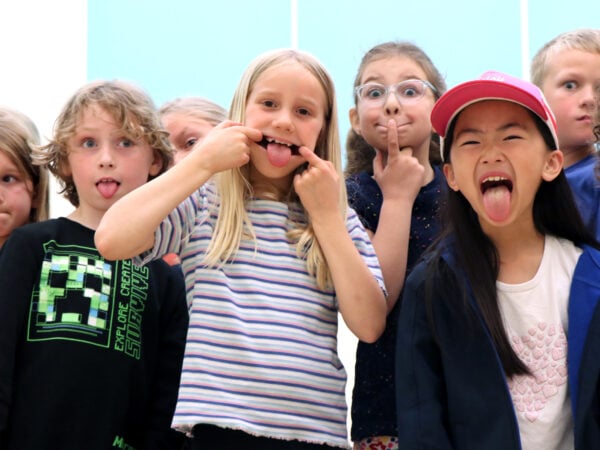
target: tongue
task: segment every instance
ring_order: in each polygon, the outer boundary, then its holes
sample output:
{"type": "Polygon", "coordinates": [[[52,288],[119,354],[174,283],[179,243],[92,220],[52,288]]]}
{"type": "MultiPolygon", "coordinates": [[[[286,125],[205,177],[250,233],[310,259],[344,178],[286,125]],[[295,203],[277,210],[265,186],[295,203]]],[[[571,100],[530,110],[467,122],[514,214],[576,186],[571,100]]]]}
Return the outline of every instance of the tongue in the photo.
{"type": "Polygon", "coordinates": [[[492,220],[500,222],[508,218],[510,211],[510,204],[511,196],[510,192],[506,186],[497,186],[486,190],[483,196],[483,202],[485,211],[492,220]]]}
{"type": "Polygon", "coordinates": [[[278,167],[282,167],[286,165],[291,158],[291,150],[288,146],[275,143],[269,143],[266,148],[267,152],[267,156],[270,163],[274,166],[278,167]]]}
{"type": "Polygon", "coordinates": [[[113,181],[114,182],[101,182],[97,184],[97,187],[102,196],[107,199],[111,198],[115,193],[119,187],[118,183],[113,181]]]}

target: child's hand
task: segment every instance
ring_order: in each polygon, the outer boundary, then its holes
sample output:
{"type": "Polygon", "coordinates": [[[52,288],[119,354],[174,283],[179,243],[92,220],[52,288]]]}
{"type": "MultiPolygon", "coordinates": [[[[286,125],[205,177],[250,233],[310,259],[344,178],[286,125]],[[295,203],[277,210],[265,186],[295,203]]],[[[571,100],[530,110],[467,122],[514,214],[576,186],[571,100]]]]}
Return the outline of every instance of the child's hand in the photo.
{"type": "Polygon", "coordinates": [[[308,168],[301,173],[296,175],[293,181],[295,190],[299,196],[302,203],[314,222],[315,218],[319,218],[331,213],[339,214],[339,176],[331,162],[321,159],[312,151],[306,147],[300,147],[299,151],[300,155],[304,157],[308,163],[308,168]]]}
{"type": "Polygon", "coordinates": [[[397,126],[395,120],[390,119],[388,123],[388,137],[387,164],[384,165],[382,152],[376,149],[376,156],[373,161],[373,166],[374,178],[382,191],[383,196],[385,200],[401,198],[406,198],[415,199],[424,181],[425,171],[424,167],[419,163],[418,159],[412,156],[412,149],[408,147],[400,148],[398,143],[397,126]]]}
{"type": "Polygon", "coordinates": [[[195,146],[188,157],[192,157],[190,162],[194,160],[212,174],[233,168],[242,166],[250,161],[250,147],[262,138],[262,133],[258,130],[244,126],[238,123],[228,120],[226,120],[213,128],[202,141],[195,146]]]}

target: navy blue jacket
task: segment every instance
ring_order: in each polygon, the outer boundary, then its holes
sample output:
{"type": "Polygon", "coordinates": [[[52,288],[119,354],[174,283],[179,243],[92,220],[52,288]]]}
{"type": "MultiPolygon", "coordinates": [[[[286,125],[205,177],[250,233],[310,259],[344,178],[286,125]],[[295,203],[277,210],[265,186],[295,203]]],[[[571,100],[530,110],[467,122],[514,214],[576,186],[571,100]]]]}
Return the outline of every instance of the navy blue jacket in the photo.
{"type": "MultiPolygon", "coordinates": [[[[511,397],[501,363],[491,339],[472,298],[466,299],[468,313],[460,289],[459,275],[447,255],[438,262],[441,275],[433,281],[431,314],[428,314],[425,298],[427,261],[420,263],[413,271],[405,283],[403,300],[399,321],[396,352],[396,390],[399,442],[400,449],[521,450],[518,425],[511,397]]],[[[600,449],[600,401],[599,396],[600,366],[600,314],[598,306],[600,299],[600,251],[586,247],[576,266],[570,290],[568,340],[568,376],[575,423],[575,450],[600,449]]]]}

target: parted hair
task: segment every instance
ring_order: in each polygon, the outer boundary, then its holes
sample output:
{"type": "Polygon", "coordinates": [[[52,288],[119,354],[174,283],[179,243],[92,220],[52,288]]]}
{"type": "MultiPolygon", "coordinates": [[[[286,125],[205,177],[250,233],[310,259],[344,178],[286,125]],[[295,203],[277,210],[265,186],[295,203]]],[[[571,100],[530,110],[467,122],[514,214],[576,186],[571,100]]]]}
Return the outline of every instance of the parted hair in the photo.
{"type": "Polygon", "coordinates": [[[22,112],[6,107],[0,107],[0,152],[4,153],[15,164],[21,175],[30,180],[33,186],[32,195],[32,207],[30,212],[29,221],[34,222],[46,220],[49,214],[49,197],[48,184],[49,178],[47,170],[34,164],[32,159],[33,149],[41,143],[38,129],[32,120],[22,112]]]}
{"type": "MultiPolygon", "coordinates": [[[[340,214],[347,215],[347,203],[345,186],[342,174],[336,100],[333,80],[321,63],[312,54],[292,49],[281,49],[263,53],[253,60],[244,72],[232,98],[229,114],[229,118],[236,122],[245,123],[245,115],[248,99],[259,77],[268,69],[290,63],[297,63],[304,67],[320,82],[326,97],[325,123],[318,138],[314,151],[320,158],[331,162],[339,175],[339,202],[340,214]]],[[[252,160],[244,166],[218,173],[215,178],[220,200],[217,223],[205,259],[205,263],[212,266],[224,264],[238,249],[243,235],[255,238],[255,234],[246,211],[246,203],[253,195],[253,189],[249,177],[252,160]]],[[[294,230],[290,232],[290,238],[297,242],[297,255],[306,260],[308,272],[315,276],[320,289],[331,286],[331,275],[320,246],[309,221],[298,221],[294,230]]],[[[292,183],[288,192],[271,192],[274,200],[289,202],[300,202],[292,183]]],[[[305,169],[305,163],[295,171],[298,173],[305,169]]]]}
{"type": "Polygon", "coordinates": [[[160,107],[159,112],[162,117],[174,113],[179,113],[206,121],[212,125],[215,126],[227,118],[227,110],[214,102],[203,97],[180,97],[165,103],[160,107]]]}
{"type": "MultiPolygon", "coordinates": [[[[436,90],[433,94],[436,101],[447,89],[444,78],[426,53],[414,43],[406,41],[390,41],[376,45],[366,52],[361,60],[354,82],[354,88],[360,85],[365,71],[368,65],[375,61],[396,56],[408,57],[421,67],[426,75],[426,80],[433,85],[436,90]]],[[[374,173],[372,164],[375,156],[375,151],[360,135],[350,128],[346,138],[346,158],[345,175],[348,176],[365,171],[370,174],[374,173]]],[[[441,164],[439,142],[439,136],[432,131],[429,154],[431,164],[441,164]]],[[[358,99],[354,93],[354,104],[357,105],[358,99]]]]}
{"type": "MultiPolygon", "coordinates": [[[[79,206],[79,197],[72,176],[67,175],[65,171],[69,149],[69,139],[75,135],[81,116],[86,109],[92,106],[100,107],[112,116],[115,122],[131,140],[145,140],[162,162],[162,167],[156,177],[166,170],[172,160],[172,150],[167,131],[163,128],[158,111],[149,95],[136,85],[118,80],[112,81],[97,81],[86,84],[76,91],[64,106],[55,122],[53,134],[47,145],[38,148],[34,155],[36,163],[47,166],[52,173],[57,177],[62,188],[61,192],[75,207],[79,206]]],[[[155,177],[149,175],[149,180],[155,177]]]]}

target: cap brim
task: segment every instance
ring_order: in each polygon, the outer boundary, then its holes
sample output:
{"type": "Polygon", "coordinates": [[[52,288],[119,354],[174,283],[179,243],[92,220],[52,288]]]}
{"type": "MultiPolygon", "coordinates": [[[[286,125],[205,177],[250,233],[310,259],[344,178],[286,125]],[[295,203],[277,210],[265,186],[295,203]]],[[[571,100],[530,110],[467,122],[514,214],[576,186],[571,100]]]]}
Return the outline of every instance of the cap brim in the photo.
{"type": "Polygon", "coordinates": [[[437,134],[444,138],[446,137],[447,129],[455,117],[464,109],[471,104],[486,100],[500,100],[513,102],[531,110],[546,122],[548,115],[540,102],[540,100],[531,94],[519,88],[506,83],[488,79],[486,80],[475,80],[461,84],[445,93],[435,104],[431,114],[431,122],[433,127],[437,134]]]}

